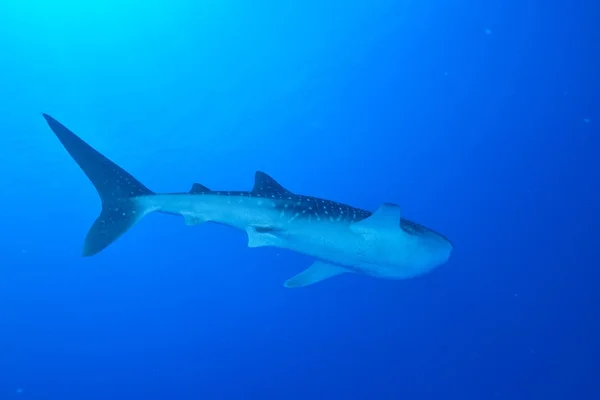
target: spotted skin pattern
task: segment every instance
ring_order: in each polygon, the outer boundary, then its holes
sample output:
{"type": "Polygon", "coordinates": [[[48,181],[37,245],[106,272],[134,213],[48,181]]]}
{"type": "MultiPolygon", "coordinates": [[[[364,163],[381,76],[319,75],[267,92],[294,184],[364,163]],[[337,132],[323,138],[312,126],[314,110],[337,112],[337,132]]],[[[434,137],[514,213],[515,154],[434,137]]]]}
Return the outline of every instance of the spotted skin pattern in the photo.
{"type": "MultiPolygon", "coordinates": [[[[292,222],[298,218],[316,222],[329,220],[330,222],[352,224],[366,219],[371,216],[372,212],[330,200],[295,194],[286,189],[264,172],[256,171],[255,184],[252,191],[214,191],[201,184],[195,183],[189,193],[196,195],[208,194],[231,197],[240,197],[263,198],[267,201],[272,201],[271,206],[281,211],[280,218],[288,218],[288,222],[292,222]]],[[[401,217],[399,227],[409,235],[423,235],[427,233],[438,233],[426,227],[401,217]]]]}

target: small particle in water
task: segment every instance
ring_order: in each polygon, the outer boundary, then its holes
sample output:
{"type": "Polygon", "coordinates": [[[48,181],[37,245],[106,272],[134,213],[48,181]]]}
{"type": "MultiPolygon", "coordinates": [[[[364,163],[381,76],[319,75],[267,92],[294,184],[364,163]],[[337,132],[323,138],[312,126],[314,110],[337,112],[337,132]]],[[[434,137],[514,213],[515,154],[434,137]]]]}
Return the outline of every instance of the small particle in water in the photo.
{"type": "Polygon", "coordinates": [[[18,388],[18,390],[17,388],[15,392],[17,395],[21,395],[23,393],[23,389],[21,388],[18,388]]]}
{"type": "Polygon", "coordinates": [[[485,30],[485,34],[487,35],[491,35],[492,31],[491,33],[491,29],[487,28],[485,30]]]}
{"type": "Polygon", "coordinates": [[[588,124],[591,123],[591,119],[589,118],[584,118],[583,121],[588,124]]]}

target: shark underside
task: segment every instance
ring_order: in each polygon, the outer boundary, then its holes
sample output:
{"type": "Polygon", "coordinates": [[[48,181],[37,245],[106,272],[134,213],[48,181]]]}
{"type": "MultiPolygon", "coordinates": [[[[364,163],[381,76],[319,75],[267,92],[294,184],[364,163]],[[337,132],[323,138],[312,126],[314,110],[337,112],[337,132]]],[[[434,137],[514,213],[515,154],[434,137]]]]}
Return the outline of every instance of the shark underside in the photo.
{"type": "Polygon", "coordinates": [[[215,191],[195,182],[190,191],[183,193],[154,193],[123,169],[97,151],[52,117],[43,113],[49,126],[65,148],[94,185],[102,201],[102,211],[90,229],[84,242],[83,255],[90,256],[99,253],[149,213],[158,212],[183,216],[187,226],[210,222],[223,224],[245,231],[248,236],[248,247],[270,246],[287,249],[314,257],[316,261],[308,268],[284,283],[288,287],[306,286],[340,274],[351,272],[389,279],[404,279],[424,274],[447,261],[453,248],[449,240],[442,235],[426,227],[403,218],[397,205],[385,202],[373,213],[330,200],[296,194],[286,189],[267,174],[257,171],[252,191],[215,191]]]}

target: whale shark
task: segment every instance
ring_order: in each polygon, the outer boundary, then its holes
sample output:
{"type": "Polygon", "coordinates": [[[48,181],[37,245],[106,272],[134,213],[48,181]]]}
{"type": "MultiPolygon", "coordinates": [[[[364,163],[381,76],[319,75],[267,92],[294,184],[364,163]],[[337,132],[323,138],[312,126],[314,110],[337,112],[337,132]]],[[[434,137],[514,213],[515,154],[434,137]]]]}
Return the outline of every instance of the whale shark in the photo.
{"type": "Polygon", "coordinates": [[[253,188],[249,191],[228,191],[212,190],[202,184],[194,183],[189,191],[178,193],[155,193],[123,169],[96,150],[50,115],[42,114],[50,128],[76,163],[87,176],[97,191],[102,205],[101,212],[87,233],[83,247],[83,256],[92,256],[104,250],[145,216],[154,212],[182,216],[186,224],[192,226],[208,222],[222,224],[245,231],[248,238],[248,248],[273,247],[294,251],[314,258],[314,262],[306,269],[284,282],[285,287],[304,287],[346,273],[356,273],[384,279],[406,279],[426,274],[449,260],[454,245],[444,236],[431,229],[402,217],[399,205],[391,203],[382,203],[378,209],[371,212],[330,200],[298,194],[287,189],[266,173],[257,170],[253,188]]]}

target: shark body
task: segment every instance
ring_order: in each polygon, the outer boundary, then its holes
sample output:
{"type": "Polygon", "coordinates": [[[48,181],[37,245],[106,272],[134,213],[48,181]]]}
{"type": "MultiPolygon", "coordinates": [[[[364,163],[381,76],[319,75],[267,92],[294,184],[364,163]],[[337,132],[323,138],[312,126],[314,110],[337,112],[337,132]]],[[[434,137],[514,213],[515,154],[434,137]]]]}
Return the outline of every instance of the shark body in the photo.
{"type": "Polygon", "coordinates": [[[397,205],[385,202],[374,213],[330,200],[296,194],[285,188],[264,172],[256,172],[252,191],[214,191],[198,183],[194,184],[189,192],[158,194],[153,192],[123,169],[98,152],[50,115],[43,114],[48,124],[65,148],[94,185],[102,201],[102,212],[90,229],[84,243],[83,256],[89,256],[99,253],[149,213],[158,212],[183,216],[187,226],[210,222],[224,224],[247,232],[249,247],[271,246],[290,250],[314,257],[316,261],[305,270],[285,282],[286,287],[306,286],[340,274],[351,272],[389,279],[404,279],[424,274],[446,262],[454,247],[444,236],[426,227],[403,218],[397,205]]]}

